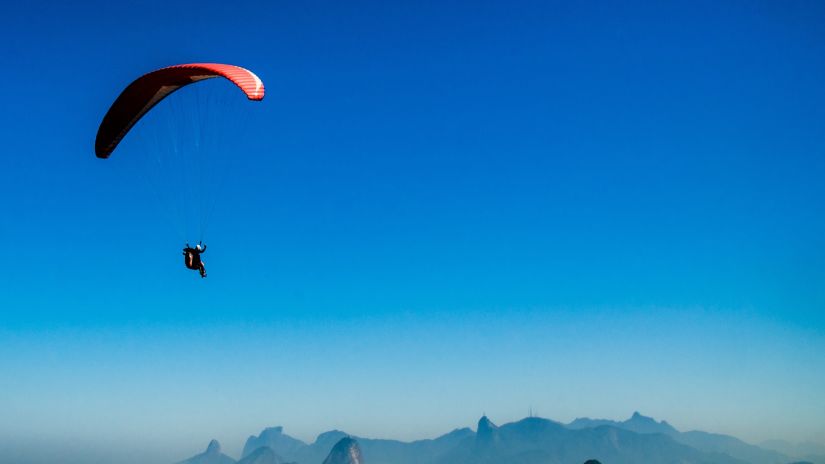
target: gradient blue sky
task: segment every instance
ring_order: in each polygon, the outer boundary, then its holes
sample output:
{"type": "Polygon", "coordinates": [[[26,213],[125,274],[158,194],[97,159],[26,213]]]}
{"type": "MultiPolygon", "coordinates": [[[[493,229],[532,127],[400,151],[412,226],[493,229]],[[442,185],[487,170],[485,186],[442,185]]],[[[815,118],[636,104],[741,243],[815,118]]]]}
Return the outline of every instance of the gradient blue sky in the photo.
{"type": "Polygon", "coordinates": [[[0,21],[0,98],[0,448],[32,461],[56,449],[115,462],[182,460],[216,437],[236,456],[246,436],[276,423],[303,440],[334,427],[359,435],[412,439],[474,424],[484,410],[497,423],[525,416],[530,405],[541,416],[566,421],[578,416],[622,418],[637,410],[677,426],[734,434],[751,441],[773,438],[825,440],[825,93],[825,6],[820,2],[471,2],[349,2],[202,2],[23,2],[5,5],[0,21]],[[268,95],[250,126],[250,146],[243,148],[208,236],[210,277],[203,282],[180,264],[179,242],[139,184],[132,185],[126,161],[94,159],[93,142],[99,120],[123,86],[137,75],[160,66],[192,61],[230,62],[251,68],[266,82],[268,95]]]}

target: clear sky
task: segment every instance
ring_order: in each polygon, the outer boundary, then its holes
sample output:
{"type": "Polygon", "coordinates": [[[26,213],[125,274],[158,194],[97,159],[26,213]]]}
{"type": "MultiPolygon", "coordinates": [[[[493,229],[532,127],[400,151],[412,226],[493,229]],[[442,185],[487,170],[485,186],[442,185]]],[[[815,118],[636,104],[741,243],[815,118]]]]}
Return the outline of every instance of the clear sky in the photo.
{"type": "Polygon", "coordinates": [[[246,436],[273,424],[304,440],[333,427],[364,436],[407,439],[431,436],[474,423],[484,411],[497,423],[520,418],[531,408],[541,416],[566,421],[579,416],[625,418],[635,410],[669,421],[678,428],[730,433],[751,441],[773,438],[825,441],[825,71],[825,5],[821,2],[713,2],[260,2],[21,2],[5,5],[0,20],[0,212],[0,447],[27,463],[56,449],[109,462],[172,462],[196,453],[214,436],[236,457],[246,436]],[[193,61],[228,62],[255,70],[268,90],[251,122],[209,229],[206,281],[181,266],[179,236],[161,219],[143,181],[128,168],[140,162],[128,151],[102,162],[93,156],[96,125],[121,89],[136,76],[161,66],[193,61]]]}

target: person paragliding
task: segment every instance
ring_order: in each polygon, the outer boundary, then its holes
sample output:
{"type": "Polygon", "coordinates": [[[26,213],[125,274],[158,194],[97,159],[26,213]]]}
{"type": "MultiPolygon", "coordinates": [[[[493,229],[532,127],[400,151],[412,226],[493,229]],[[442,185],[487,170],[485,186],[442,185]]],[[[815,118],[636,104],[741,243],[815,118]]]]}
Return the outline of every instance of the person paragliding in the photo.
{"type": "MultiPolygon", "coordinates": [[[[265,92],[262,80],[251,71],[238,66],[216,63],[189,63],[162,68],[141,76],[128,85],[111,105],[100,124],[95,141],[95,153],[98,158],[105,159],[110,157],[120,143],[139,121],[158,104],[183,88],[210,79],[226,79],[239,88],[249,101],[262,101],[265,92]]],[[[144,153],[154,155],[147,160],[157,159],[157,166],[162,169],[172,165],[162,163],[176,161],[185,166],[200,166],[196,157],[200,155],[202,146],[209,146],[202,137],[209,131],[199,125],[206,115],[220,114],[224,109],[225,102],[216,97],[216,106],[208,110],[203,109],[199,117],[193,117],[197,138],[188,140],[183,133],[174,135],[174,142],[166,144],[160,142],[151,150],[143,150],[144,153]]],[[[194,216],[199,216],[200,228],[197,232],[201,237],[211,210],[210,203],[204,196],[205,188],[191,188],[184,182],[180,194],[181,204],[172,205],[172,210],[179,211],[181,222],[186,223],[191,204],[201,204],[200,208],[191,209],[194,216]]],[[[201,258],[206,248],[201,242],[193,248],[187,243],[183,251],[185,267],[199,271],[201,277],[206,278],[205,266],[201,258]]],[[[174,115],[175,123],[182,121],[180,127],[187,127],[189,107],[174,115]]],[[[156,134],[160,129],[151,124],[143,129],[153,133],[153,140],[162,141],[156,134]]],[[[190,109],[201,111],[201,106],[190,109]]],[[[165,196],[160,191],[158,198],[165,196]]],[[[203,169],[198,174],[203,176],[203,169]]],[[[179,126],[173,125],[176,131],[179,126]]],[[[175,198],[179,195],[168,195],[175,198]]]]}
{"type": "Polygon", "coordinates": [[[193,248],[187,243],[185,248],[183,250],[183,254],[185,258],[185,266],[189,269],[199,271],[201,277],[204,278],[206,277],[205,265],[201,258],[201,254],[205,252],[207,246],[200,243],[193,248]]]}

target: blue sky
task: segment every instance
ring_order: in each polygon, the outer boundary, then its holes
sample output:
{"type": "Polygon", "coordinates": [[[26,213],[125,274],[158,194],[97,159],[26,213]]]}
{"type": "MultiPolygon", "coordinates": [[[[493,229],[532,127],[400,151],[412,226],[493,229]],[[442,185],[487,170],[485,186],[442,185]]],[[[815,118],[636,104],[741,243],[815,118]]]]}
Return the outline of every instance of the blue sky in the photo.
{"type": "Polygon", "coordinates": [[[636,410],[670,421],[678,428],[727,432],[752,441],[775,437],[825,441],[825,238],[825,6],[816,2],[521,3],[501,2],[226,4],[222,2],[33,4],[20,1],[0,18],[0,53],[7,68],[0,78],[0,207],[0,435],[15,444],[52,443],[120,459],[132,447],[160,462],[184,458],[217,436],[236,455],[247,435],[277,423],[304,440],[332,427],[367,436],[420,438],[474,423],[484,410],[497,422],[523,417],[531,405],[542,416],[566,421],[578,416],[626,417],[636,410]],[[180,238],[163,219],[136,170],[138,156],[96,160],[92,146],[99,121],[120,90],[137,75],[166,65],[198,61],[228,62],[253,69],[266,83],[267,97],[255,110],[209,230],[209,278],[203,282],[179,263],[180,238]]]}

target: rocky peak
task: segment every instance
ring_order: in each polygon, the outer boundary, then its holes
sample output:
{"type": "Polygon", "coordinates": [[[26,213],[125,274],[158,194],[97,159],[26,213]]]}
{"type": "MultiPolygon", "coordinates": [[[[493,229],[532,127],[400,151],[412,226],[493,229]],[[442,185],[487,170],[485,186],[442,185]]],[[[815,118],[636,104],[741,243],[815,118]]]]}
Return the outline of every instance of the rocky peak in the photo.
{"type": "Polygon", "coordinates": [[[350,437],[350,435],[342,431],[338,430],[333,430],[319,434],[316,439],[316,444],[332,447],[343,438],[350,437]]]}
{"type": "Polygon", "coordinates": [[[209,443],[207,447],[206,452],[208,454],[217,454],[221,452],[221,446],[219,442],[215,439],[212,439],[209,443]]]}
{"type": "Polygon", "coordinates": [[[344,437],[333,447],[330,453],[324,461],[323,464],[363,464],[363,459],[361,451],[357,441],[351,437],[344,437]]]}
{"type": "Polygon", "coordinates": [[[214,439],[209,442],[209,443],[205,451],[188,459],[179,462],[178,464],[236,464],[235,460],[227,456],[221,452],[221,447],[218,441],[214,439]]]}
{"type": "Polygon", "coordinates": [[[266,428],[261,432],[260,437],[264,438],[265,437],[271,437],[275,436],[280,435],[283,433],[283,427],[281,426],[276,426],[274,427],[270,427],[266,428]]]}
{"type": "Polygon", "coordinates": [[[283,433],[283,427],[277,426],[265,428],[257,437],[253,435],[248,438],[242,452],[242,457],[245,457],[259,448],[265,446],[270,448],[280,456],[289,457],[302,447],[307,446],[303,442],[283,433]]]}
{"type": "Polygon", "coordinates": [[[478,422],[477,431],[478,434],[486,433],[491,430],[497,429],[497,426],[485,415],[480,418],[478,422]]]}
{"type": "Polygon", "coordinates": [[[631,417],[623,423],[624,428],[639,433],[661,433],[671,435],[678,433],[678,431],[665,421],[657,422],[654,418],[642,415],[637,410],[631,417]]]}
{"type": "Polygon", "coordinates": [[[478,422],[476,438],[477,443],[482,444],[492,444],[498,440],[498,427],[484,415],[478,422]]]}

